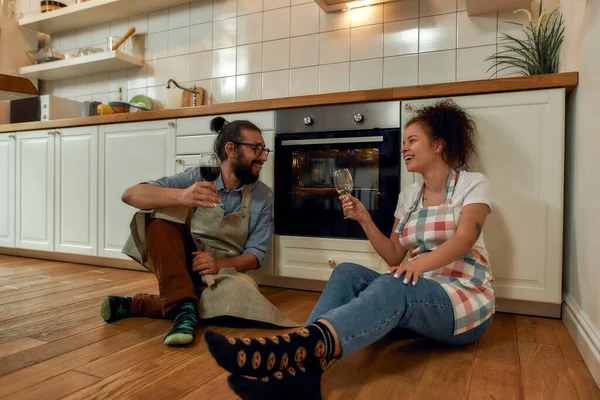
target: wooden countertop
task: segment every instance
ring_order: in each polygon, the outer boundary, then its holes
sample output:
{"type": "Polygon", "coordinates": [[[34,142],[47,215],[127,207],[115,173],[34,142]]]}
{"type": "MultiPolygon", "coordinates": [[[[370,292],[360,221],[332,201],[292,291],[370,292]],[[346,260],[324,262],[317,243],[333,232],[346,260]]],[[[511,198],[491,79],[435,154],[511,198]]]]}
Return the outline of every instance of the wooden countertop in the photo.
{"type": "Polygon", "coordinates": [[[578,72],[563,73],[522,77],[517,77],[413,86],[313,95],[220,104],[152,111],[66,119],[43,122],[35,122],[0,125],[0,133],[61,128],[90,125],[97,125],[200,116],[259,111],[308,106],[362,102],[396,100],[493,93],[538,89],[564,88],[568,94],[578,85],[578,72]]]}

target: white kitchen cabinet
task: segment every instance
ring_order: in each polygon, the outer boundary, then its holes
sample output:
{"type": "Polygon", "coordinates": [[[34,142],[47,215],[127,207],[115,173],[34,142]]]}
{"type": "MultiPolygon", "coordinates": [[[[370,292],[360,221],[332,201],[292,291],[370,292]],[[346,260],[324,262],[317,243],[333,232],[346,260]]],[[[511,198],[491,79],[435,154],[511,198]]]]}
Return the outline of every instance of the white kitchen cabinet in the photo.
{"type": "Polygon", "coordinates": [[[84,255],[97,255],[98,204],[98,126],[89,126],[56,130],[54,134],[55,146],[55,212],[54,251],[84,255]]]}
{"type": "Polygon", "coordinates": [[[41,130],[20,133],[17,135],[16,178],[16,247],[35,250],[54,251],[54,165],[55,160],[54,143],[54,131],[41,130]]]}
{"type": "Polygon", "coordinates": [[[15,161],[16,151],[16,137],[14,133],[0,134],[0,247],[15,247],[15,191],[16,165],[15,161]]]}
{"type": "Polygon", "coordinates": [[[98,255],[112,258],[130,259],[121,252],[129,234],[129,224],[136,210],[121,201],[122,194],[130,186],[149,180],[157,179],[175,173],[175,139],[176,133],[174,121],[157,121],[100,126],[99,163],[99,248],[98,255]]]}
{"type": "MultiPolygon", "coordinates": [[[[453,100],[473,117],[477,127],[476,146],[478,157],[472,164],[472,170],[483,173],[490,181],[493,212],[488,218],[484,227],[485,241],[490,257],[494,280],[493,285],[497,298],[556,304],[561,302],[563,219],[564,133],[565,121],[565,89],[546,90],[454,97],[453,100]]],[[[412,111],[441,99],[403,102],[403,126],[412,115],[412,111]]],[[[402,187],[415,180],[415,176],[407,172],[403,162],[402,171],[402,187]]]]}

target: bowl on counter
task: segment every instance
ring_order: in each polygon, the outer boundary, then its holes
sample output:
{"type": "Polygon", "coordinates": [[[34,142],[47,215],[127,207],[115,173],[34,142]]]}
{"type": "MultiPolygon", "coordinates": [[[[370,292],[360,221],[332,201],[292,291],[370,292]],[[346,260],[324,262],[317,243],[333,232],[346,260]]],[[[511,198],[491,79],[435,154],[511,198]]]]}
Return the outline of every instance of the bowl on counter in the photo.
{"type": "Polygon", "coordinates": [[[40,3],[40,9],[42,13],[43,13],[55,10],[62,8],[67,7],[67,5],[58,1],[52,0],[42,0],[40,3]]]}
{"type": "Polygon", "coordinates": [[[46,47],[41,49],[28,51],[26,53],[29,58],[33,64],[38,64],[55,61],[62,60],[66,57],[57,50],[53,48],[46,47]]]}

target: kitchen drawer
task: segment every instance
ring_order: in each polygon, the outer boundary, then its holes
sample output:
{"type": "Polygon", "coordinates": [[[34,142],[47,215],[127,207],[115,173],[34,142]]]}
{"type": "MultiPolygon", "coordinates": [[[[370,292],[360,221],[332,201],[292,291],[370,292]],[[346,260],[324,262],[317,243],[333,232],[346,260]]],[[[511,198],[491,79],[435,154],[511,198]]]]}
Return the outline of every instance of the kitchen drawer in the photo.
{"type": "MultiPolygon", "coordinates": [[[[178,119],[177,124],[177,136],[200,135],[214,135],[214,133],[210,131],[210,121],[218,115],[211,116],[195,117],[178,119]]],[[[239,120],[248,120],[256,125],[262,131],[274,131],[274,111],[266,111],[264,112],[257,112],[230,114],[225,114],[221,115],[228,121],[239,120]]]]}
{"type": "MultiPolygon", "coordinates": [[[[212,152],[214,142],[217,136],[216,134],[208,134],[204,135],[184,136],[176,138],[176,151],[177,155],[195,155],[212,152]]],[[[263,137],[267,148],[274,150],[274,132],[270,131],[263,131],[263,137]]],[[[273,157],[273,152],[270,157],[273,157]]]]}
{"type": "Polygon", "coordinates": [[[350,262],[362,265],[381,273],[385,273],[388,265],[379,256],[368,241],[363,240],[295,237],[275,235],[275,253],[274,276],[299,278],[324,281],[328,280],[334,268],[344,262],[350,262]]]}

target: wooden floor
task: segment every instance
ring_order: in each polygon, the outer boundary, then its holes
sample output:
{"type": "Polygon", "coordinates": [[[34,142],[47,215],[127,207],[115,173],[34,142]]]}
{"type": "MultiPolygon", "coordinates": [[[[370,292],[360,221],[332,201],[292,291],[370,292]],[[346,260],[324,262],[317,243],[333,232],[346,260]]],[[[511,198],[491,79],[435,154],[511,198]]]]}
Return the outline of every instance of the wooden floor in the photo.
{"type": "MultiPolygon", "coordinates": [[[[21,258],[0,255],[0,398],[17,399],[119,399],[128,398],[151,399],[237,399],[226,383],[227,374],[215,363],[201,339],[191,347],[175,349],[164,346],[161,341],[171,325],[171,321],[133,318],[106,325],[99,314],[99,301],[109,294],[132,295],[140,291],[157,292],[154,276],[148,273],[21,258]]],[[[497,313],[489,330],[476,344],[461,348],[446,348],[424,339],[386,337],[379,342],[338,362],[323,375],[322,391],[325,399],[491,399],[600,399],[600,392],[561,321],[497,313]]],[[[304,322],[318,298],[318,293],[264,287],[260,288],[268,299],[295,321],[304,322]]],[[[233,327],[228,325],[212,328],[225,333],[250,337],[284,332],[250,327],[233,327]]],[[[198,330],[200,339],[207,325],[198,330]]]]}

